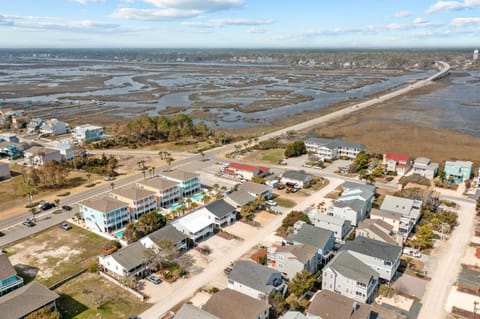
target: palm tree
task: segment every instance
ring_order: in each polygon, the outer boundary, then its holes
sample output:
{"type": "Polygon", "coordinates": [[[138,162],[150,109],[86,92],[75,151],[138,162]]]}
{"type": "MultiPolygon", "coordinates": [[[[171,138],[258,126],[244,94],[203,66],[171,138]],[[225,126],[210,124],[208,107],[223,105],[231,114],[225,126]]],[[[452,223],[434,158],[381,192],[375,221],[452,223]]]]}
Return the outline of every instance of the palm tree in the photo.
{"type": "Polygon", "coordinates": [[[169,157],[166,158],[166,161],[169,168],[170,168],[171,164],[175,159],[169,156],[169,157]]]}
{"type": "Polygon", "coordinates": [[[32,218],[35,222],[36,220],[36,208],[34,207],[32,207],[29,209],[32,215],[32,218]]]}
{"type": "Polygon", "coordinates": [[[88,180],[88,185],[91,185],[91,174],[89,173],[87,173],[86,176],[88,180]]]}
{"type": "Polygon", "coordinates": [[[155,168],[153,166],[149,168],[150,177],[153,177],[155,172],[155,168]]]}
{"type": "Polygon", "coordinates": [[[115,183],[113,182],[110,183],[111,189],[111,191],[113,191],[115,186],[115,183]]]}
{"type": "Polygon", "coordinates": [[[144,170],[142,171],[144,179],[146,179],[146,171],[144,170]]]}
{"type": "Polygon", "coordinates": [[[60,203],[60,199],[55,199],[54,202],[57,207],[59,207],[60,203]]]}

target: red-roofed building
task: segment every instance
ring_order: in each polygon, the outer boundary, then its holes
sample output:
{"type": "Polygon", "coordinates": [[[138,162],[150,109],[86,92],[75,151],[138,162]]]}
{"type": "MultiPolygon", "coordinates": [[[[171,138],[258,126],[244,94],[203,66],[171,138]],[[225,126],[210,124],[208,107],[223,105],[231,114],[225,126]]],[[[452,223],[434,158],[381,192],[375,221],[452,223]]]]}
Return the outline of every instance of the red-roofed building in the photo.
{"type": "Polygon", "coordinates": [[[384,153],[383,163],[385,166],[387,171],[396,172],[397,172],[397,174],[402,176],[406,174],[410,169],[412,164],[410,159],[408,155],[399,154],[391,153],[386,153],[385,155],[384,153]]]}
{"type": "Polygon", "coordinates": [[[270,175],[270,169],[266,167],[256,166],[245,164],[239,163],[235,163],[231,162],[225,170],[224,173],[235,176],[240,176],[248,180],[252,179],[254,177],[264,177],[270,175]]]}

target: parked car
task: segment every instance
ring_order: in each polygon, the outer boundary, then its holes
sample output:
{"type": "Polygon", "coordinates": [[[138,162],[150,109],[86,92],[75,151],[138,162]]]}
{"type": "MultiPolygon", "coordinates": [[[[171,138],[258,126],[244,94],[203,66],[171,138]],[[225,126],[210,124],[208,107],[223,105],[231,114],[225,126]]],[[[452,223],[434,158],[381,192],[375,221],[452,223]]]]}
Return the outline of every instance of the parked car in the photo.
{"type": "Polygon", "coordinates": [[[26,220],[22,223],[22,224],[27,227],[32,227],[36,225],[32,220],[28,219],[26,220]]]}
{"type": "Polygon", "coordinates": [[[57,206],[53,203],[47,202],[45,202],[39,205],[39,207],[40,209],[46,211],[44,210],[48,210],[57,206]]]}
{"type": "Polygon", "coordinates": [[[403,254],[405,255],[412,256],[416,258],[421,258],[422,256],[422,254],[419,250],[408,247],[405,247],[403,250],[403,254]]]}
{"type": "Polygon", "coordinates": [[[229,275],[231,273],[232,269],[231,267],[228,267],[224,269],[224,273],[227,275],[229,275]]]}
{"type": "Polygon", "coordinates": [[[160,284],[161,282],[162,284],[162,280],[157,276],[153,274],[153,275],[148,276],[146,279],[156,285],[160,284]]]}
{"type": "Polygon", "coordinates": [[[271,200],[267,200],[265,203],[270,206],[277,206],[277,203],[275,201],[271,200]]]}
{"type": "Polygon", "coordinates": [[[0,231],[0,237],[2,237],[6,235],[4,233],[0,231]]]}
{"type": "Polygon", "coordinates": [[[66,231],[72,229],[72,226],[69,224],[65,222],[58,225],[61,228],[66,231]]]}
{"type": "Polygon", "coordinates": [[[68,205],[63,205],[62,208],[63,210],[68,211],[72,210],[72,207],[68,205]]]}

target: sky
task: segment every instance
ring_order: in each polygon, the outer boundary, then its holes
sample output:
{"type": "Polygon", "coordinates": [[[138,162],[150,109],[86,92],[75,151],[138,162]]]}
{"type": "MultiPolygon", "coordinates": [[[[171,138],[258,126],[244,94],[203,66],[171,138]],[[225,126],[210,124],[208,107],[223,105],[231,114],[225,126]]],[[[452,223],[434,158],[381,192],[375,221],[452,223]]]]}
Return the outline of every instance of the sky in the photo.
{"type": "Polygon", "coordinates": [[[0,48],[377,48],[462,47],[467,48],[480,47],[480,0],[431,1],[427,0],[212,0],[0,0],[0,48]]]}

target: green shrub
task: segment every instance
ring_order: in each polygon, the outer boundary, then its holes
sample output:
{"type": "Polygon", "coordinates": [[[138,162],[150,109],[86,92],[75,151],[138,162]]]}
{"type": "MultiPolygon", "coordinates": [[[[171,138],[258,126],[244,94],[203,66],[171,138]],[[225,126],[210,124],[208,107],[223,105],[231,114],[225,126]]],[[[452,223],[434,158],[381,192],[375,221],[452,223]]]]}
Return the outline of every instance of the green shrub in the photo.
{"type": "Polygon", "coordinates": [[[94,262],[90,263],[87,267],[87,271],[91,273],[97,273],[98,271],[98,266],[97,262],[94,262]]]}

